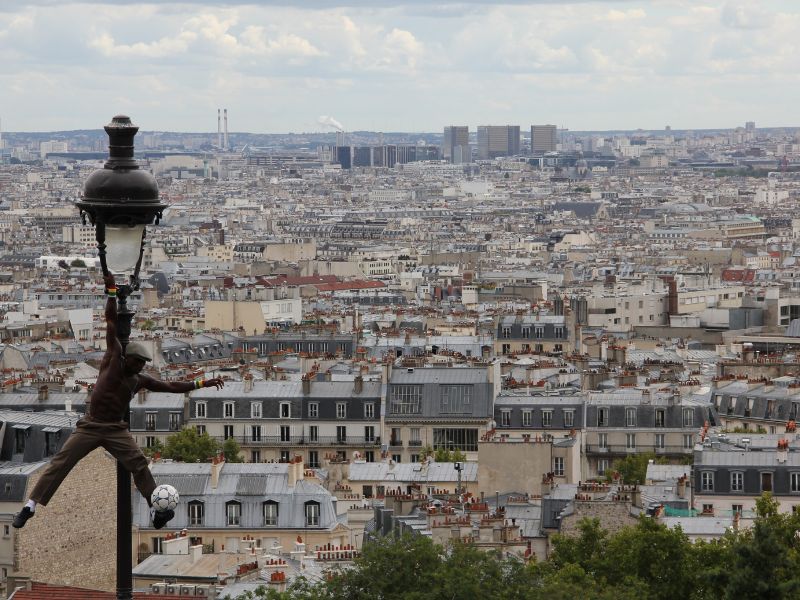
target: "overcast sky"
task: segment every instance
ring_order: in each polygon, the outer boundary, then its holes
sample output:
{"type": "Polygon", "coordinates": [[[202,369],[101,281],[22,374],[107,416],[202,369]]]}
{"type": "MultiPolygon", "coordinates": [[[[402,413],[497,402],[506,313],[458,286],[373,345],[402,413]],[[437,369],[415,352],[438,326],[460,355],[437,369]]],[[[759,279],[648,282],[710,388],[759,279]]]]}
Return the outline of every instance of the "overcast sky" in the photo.
{"type": "Polygon", "coordinates": [[[800,91],[800,0],[617,0],[539,0],[501,3],[476,0],[301,0],[160,2],[156,4],[128,1],[0,0],[0,116],[4,130],[25,131],[97,128],[118,113],[128,114],[145,130],[216,131],[216,108],[228,107],[230,130],[272,133],[323,130],[319,116],[332,116],[348,130],[403,131],[439,131],[446,124],[512,124],[553,123],[576,130],[734,127],[754,119],[758,126],[797,126],[800,91]]]}

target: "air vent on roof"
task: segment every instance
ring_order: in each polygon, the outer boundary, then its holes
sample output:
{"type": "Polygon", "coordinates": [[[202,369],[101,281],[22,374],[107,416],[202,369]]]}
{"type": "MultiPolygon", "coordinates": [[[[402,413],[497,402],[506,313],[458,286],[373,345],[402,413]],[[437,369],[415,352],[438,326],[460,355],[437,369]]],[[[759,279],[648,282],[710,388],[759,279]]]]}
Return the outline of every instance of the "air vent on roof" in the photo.
{"type": "Polygon", "coordinates": [[[414,369],[412,368],[408,368],[407,371],[409,373],[413,373],[414,371],[414,369]]]}

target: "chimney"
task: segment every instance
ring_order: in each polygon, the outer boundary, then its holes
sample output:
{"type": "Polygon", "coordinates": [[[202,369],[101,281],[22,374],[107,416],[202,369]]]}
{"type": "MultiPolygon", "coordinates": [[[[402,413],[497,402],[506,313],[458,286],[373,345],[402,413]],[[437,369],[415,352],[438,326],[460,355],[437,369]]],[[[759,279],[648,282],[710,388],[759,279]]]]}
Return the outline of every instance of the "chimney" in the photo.
{"type": "Polygon", "coordinates": [[[307,373],[302,376],[302,391],[303,395],[309,395],[311,390],[311,379],[307,373]]]}
{"type": "Polygon", "coordinates": [[[223,148],[227,151],[229,147],[228,128],[228,118],[227,107],[224,110],[224,141],[223,148]]]}
{"type": "Polygon", "coordinates": [[[143,404],[147,401],[148,391],[144,388],[139,391],[137,395],[138,401],[139,404],[143,404]]]}
{"type": "Polygon", "coordinates": [[[47,385],[41,385],[38,389],[38,401],[43,402],[48,400],[49,396],[49,389],[47,385]]]}
{"type": "Polygon", "coordinates": [[[686,475],[683,475],[677,479],[677,493],[678,497],[682,499],[685,498],[686,490],[686,475]]]}
{"type": "Polygon", "coordinates": [[[354,380],[354,394],[361,394],[363,391],[363,378],[361,375],[357,375],[354,380]]]}
{"type": "Polygon", "coordinates": [[[211,467],[211,485],[212,489],[216,489],[218,485],[219,479],[220,474],[225,462],[224,455],[222,452],[219,456],[215,456],[212,460],[211,467]]]}
{"type": "Polygon", "coordinates": [[[252,375],[248,373],[248,374],[244,376],[243,380],[244,386],[244,392],[247,393],[251,392],[253,390],[254,380],[252,375]]]}
{"type": "Polygon", "coordinates": [[[190,546],[189,551],[192,563],[197,563],[202,557],[203,551],[203,545],[193,545],[195,546],[190,546]]]}
{"type": "Polygon", "coordinates": [[[295,487],[298,481],[302,481],[304,478],[304,465],[302,457],[298,455],[287,464],[288,487],[295,487]]]}
{"type": "Polygon", "coordinates": [[[221,109],[218,108],[218,128],[217,143],[218,147],[222,148],[222,134],[221,113],[221,109]]]}

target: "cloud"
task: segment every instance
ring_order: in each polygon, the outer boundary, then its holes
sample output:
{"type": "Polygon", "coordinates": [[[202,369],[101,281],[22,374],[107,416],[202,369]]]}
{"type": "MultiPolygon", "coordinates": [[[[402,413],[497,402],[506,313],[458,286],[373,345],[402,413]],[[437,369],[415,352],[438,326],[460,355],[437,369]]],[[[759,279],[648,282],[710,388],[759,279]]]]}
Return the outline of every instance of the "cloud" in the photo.
{"type": "Polygon", "coordinates": [[[761,29],[769,27],[773,22],[774,16],[765,10],[756,2],[748,2],[732,1],[726,3],[723,8],[721,14],[721,23],[726,26],[737,29],[761,29]]]}
{"type": "Polygon", "coordinates": [[[197,35],[190,31],[183,31],[176,37],[166,37],[150,43],[140,42],[129,44],[116,44],[114,39],[111,35],[104,33],[89,41],[89,46],[101,52],[107,56],[117,58],[132,58],[136,57],[149,58],[160,58],[186,52],[193,41],[197,40],[197,35]]]}

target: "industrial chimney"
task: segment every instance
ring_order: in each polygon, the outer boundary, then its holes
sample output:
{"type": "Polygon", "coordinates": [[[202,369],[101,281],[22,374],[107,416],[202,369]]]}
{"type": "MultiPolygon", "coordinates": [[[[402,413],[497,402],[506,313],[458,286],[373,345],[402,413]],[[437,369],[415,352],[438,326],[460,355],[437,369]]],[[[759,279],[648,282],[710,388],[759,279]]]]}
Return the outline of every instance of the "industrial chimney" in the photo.
{"type": "Polygon", "coordinates": [[[226,152],[229,148],[228,127],[228,118],[227,107],[224,110],[224,138],[223,147],[226,152]]]}
{"type": "Polygon", "coordinates": [[[222,130],[221,113],[221,109],[218,108],[218,127],[217,146],[222,149],[222,130]]]}

